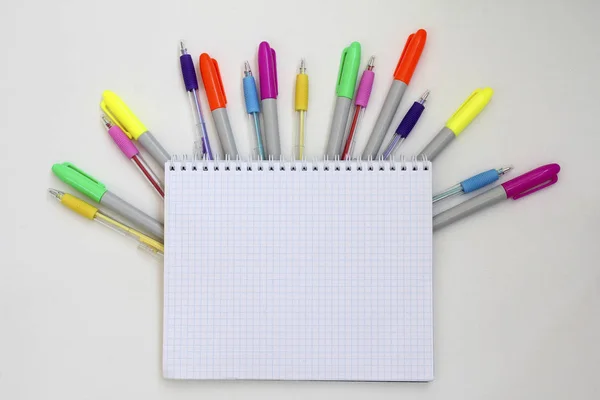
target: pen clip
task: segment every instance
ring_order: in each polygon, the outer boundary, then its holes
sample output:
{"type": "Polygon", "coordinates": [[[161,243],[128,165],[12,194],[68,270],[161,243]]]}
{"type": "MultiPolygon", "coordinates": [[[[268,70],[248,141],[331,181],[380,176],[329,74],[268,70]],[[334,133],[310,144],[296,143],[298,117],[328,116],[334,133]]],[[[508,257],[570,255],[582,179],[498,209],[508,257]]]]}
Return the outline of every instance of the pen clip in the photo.
{"type": "Polygon", "coordinates": [[[73,171],[81,176],[86,178],[92,182],[93,183],[103,187],[104,189],[104,184],[99,181],[95,178],[78,168],[73,164],[69,162],[66,162],[62,164],[62,165],[73,171]]]}
{"type": "Polygon", "coordinates": [[[339,90],[341,83],[344,71],[345,64],[348,51],[348,48],[344,48],[341,59],[338,74],[338,78],[336,86],[336,91],[339,90]]]}
{"type": "Polygon", "coordinates": [[[410,34],[406,42],[394,72],[394,77],[398,74],[402,64],[406,56],[407,51],[414,37],[414,34],[410,34]]]}
{"type": "Polygon", "coordinates": [[[116,125],[131,139],[131,136],[120,122],[112,113],[106,104],[107,103],[103,100],[102,100],[100,105],[102,110],[109,119],[116,125]]]}
{"type": "Polygon", "coordinates": [[[277,97],[278,95],[278,81],[277,66],[276,53],[274,49],[272,47],[271,50],[271,55],[273,63],[273,79],[275,83],[275,93],[277,97]]]}
{"type": "Polygon", "coordinates": [[[516,199],[522,198],[535,192],[545,188],[554,184],[558,181],[558,175],[555,175],[551,177],[551,178],[544,182],[533,187],[529,188],[528,188],[517,194],[512,197],[513,200],[518,200],[516,199]]]}
{"type": "Polygon", "coordinates": [[[218,82],[221,92],[222,95],[224,99],[225,104],[227,103],[227,99],[221,75],[219,66],[217,60],[211,57],[211,61],[215,69],[215,72],[217,76],[218,82]]]}
{"type": "Polygon", "coordinates": [[[449,121],[456,117],[460,112],[468,106],[468,105],[482,90],[483,89],[479,88],[475,90],[471,93],[471,94],[453,114],[449,119],[449,121]]]}

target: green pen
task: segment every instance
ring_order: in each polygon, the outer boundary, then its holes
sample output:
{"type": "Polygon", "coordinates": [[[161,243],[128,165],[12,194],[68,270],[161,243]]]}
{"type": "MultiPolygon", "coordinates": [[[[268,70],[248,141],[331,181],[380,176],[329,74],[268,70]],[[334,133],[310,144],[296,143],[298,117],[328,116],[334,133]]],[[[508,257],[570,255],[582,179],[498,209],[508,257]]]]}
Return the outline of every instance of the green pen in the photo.
{"type": "Polygon", "coordinates": [[[338,75],[336,87],[336,92],[337,98],[326,151],[326,155],[330,160],[340,156],[342,149],[342,145],[345,134],[349,114],[356,85],[361,56],[361,47],[359,42],[354,42],[343,50],[338,75]]]}
{"type": "Polygon", "coordinates": [[[117,213],[127,219],[133,224],[147,233],[161,239],[164,237],[164,229],[162,224],[158,221],[144,213],[108,190],[104,184],[100,182],[95,178],[68,162],[54,164],[52,167],[53,172],[59,179],[96,202],[117,213]]]}

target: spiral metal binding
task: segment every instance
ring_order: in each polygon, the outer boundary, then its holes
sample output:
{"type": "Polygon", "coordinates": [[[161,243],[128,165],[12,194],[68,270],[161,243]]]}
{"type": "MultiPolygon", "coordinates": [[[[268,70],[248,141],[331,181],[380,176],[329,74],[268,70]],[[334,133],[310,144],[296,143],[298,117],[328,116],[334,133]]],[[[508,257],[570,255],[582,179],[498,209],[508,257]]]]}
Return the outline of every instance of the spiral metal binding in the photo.
{"type": "Polygon", "coordinates": [[[431,163],[425,155],[411,157],[408,161],[405,156],[388,160],[370,158],[366,160],[359,158],[353,160],[343,161],[337,157],[332,160],[325,159],[319,160],[315,158],[311,161],[304,160],[286,160],[282,157],[278,160],[273,159],[263,160],[252,158],[243,159],[239,157],[232,159],[228,157],[224,160],[209,160],[204,157],[181,155],[173,155],[168,164],[169,172],[178,169],[182,171],[223,171],[227,172],[240,171],[299,171],[303,172],[310,171],[329,171],[333,172],[348,171],[398,171],[417,171],[421,170],[428,171],[431,167],[431,163]]]}

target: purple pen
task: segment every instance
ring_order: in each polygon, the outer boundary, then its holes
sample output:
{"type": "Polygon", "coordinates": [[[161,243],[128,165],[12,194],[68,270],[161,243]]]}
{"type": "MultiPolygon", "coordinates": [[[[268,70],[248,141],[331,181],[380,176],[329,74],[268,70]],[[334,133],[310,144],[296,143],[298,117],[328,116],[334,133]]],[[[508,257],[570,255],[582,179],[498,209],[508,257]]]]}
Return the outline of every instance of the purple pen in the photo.
{"type": "Polygon", "coordinates": [[[406,139],[416,124],[425,108],[425,104],[430,93],[430,91],[426,90],[418,101],[414,102],[398,126],[393,137],[388,144],[382,156],[384,160],[388,160],[397,147],[406,139]]]}
{"type": "Polygon", "coordinates": [[[197,136],[195,141],[194,152],[195,156],[204,156],[213,161],[213,155],[206,126],[200,103],[198,89],[198,82],[193,61],[184,45],[183,41],[180,41],[180,64],[184,83],[192,108],[197,136]]]}

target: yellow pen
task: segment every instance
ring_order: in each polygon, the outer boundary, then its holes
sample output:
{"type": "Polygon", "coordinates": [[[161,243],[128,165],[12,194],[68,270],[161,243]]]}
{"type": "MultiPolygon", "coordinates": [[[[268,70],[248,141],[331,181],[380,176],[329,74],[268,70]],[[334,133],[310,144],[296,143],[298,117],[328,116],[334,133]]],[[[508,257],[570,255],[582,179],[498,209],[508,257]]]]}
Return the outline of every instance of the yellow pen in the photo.
{"type": "Polygon", "coordinates": [[[493,92],[492,88],[484,88],[480,89],[476,89],[447,122],[444,127],[430,142],[421,152],[419,156],[424,156],[430,161],[434,159],[449,143],[465,129],[486,106],[492,98],[493,92]]]}
{"type": "Polygon", "coordinates": [[[300,63],[299,72],[296,77],[295,108],[298,114],[298,129],[295,147],[294,154],[298,160],[302,160],[304,156],[305,126],[306,114],[308,107],[308,77],[306,73],[305,62],[303,58],[300,63]]]}
{"type": "Polygon", "coordinates": [[[115,125],[119,126],[128,137],[139,142],[158,163],[163,166],[171,157],[169,154],[123,101],[120,97],[113,92],[108,90],[103,92],[102,99],[100,106],[103,111],[112,121],[115,125]]]}
{"type": "Polygon", "coordinates": [[[140,248],[154,254],[160,255],[164,255],[164,245],[157,241],[115,220],[104,214],[95,207],[72,195],[53,189],[49,189],[50,194],[64,205],[73,211],[83,216],[88,219],[98,222],[124,235],[132,238],[138,241],[140,248]]]}

